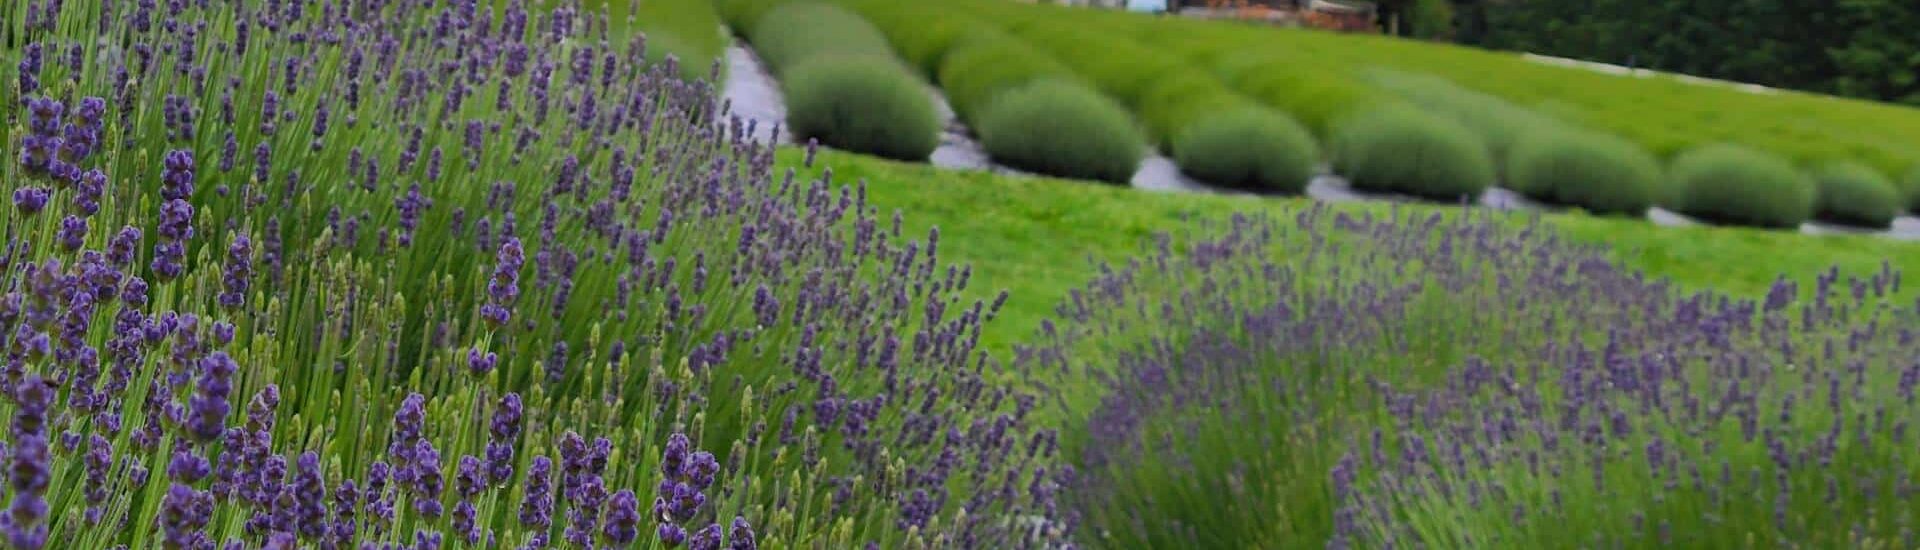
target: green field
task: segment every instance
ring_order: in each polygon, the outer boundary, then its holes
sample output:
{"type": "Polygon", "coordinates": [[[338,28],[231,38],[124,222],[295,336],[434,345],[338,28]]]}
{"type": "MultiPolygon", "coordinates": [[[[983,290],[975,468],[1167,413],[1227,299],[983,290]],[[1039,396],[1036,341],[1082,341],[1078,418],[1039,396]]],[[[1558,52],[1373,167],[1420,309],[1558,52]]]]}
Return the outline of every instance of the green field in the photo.
{"type": "Polygon", "coordinates": [[[952,171],[838,151],[740,141],[706,77],[729,42],[719,23],[766,10],[753,38],[822,116],[814,130],[851,149],[933,132],[923,82],[946,86],[996,158],[1120,181],[1155,142],[1184,164],[1251,186],[1283,186],[1323,160],[1360,185],[1438,197],[1484,188],[1501,170],[1524,175],[1537,192],[1629,212],[1657,199],[1754,225],[1789,226],[1805,216],[1884,222],[1895,211],[1883,160],[1806,164],[1768,140],[1687,148],[1663,173],[1686,189],[1657,188],[1645,139],[1405,67],[1319,71],[1260,45],[1291,38],[1387,51],[1428,46],[952,0],[896,11],[877,0],[811,5],[775,0],[707,0],[356,3],[350,9],[275,1],[0,3],[0,149],[0,412],[7,549],[193,548],[1025,549],[1920,547],[1912,424],[1920,413],[1920,301],[1897,273],[1920,269],[1916,242],[1723,227],[1662,228],[1631,217],[1520,213],[1443,205],[1146,192],[1090,181],[952,171]],[[920,118],[919,126],[883,126],[857,115],[881,101],[920,118]],[[1300,154],[1271,167],[1242,152],[1240,135],[1300,154]],[[1153,61],[1152,79],[1092,55],[1103,48],[1153,61]],[[1597,192],[1611,180],[1635,180],[1633,193],[1597,192]],[[961,14],[929,25],[911,14],[961,14]]]}

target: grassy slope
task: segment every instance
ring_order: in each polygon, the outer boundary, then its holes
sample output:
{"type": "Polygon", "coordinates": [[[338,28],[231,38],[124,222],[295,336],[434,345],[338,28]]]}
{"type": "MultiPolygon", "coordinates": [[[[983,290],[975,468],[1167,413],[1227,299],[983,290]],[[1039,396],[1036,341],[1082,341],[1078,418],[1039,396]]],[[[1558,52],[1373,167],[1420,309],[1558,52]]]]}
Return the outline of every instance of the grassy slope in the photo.
{"type": "MultiPolygon", "coordinates": [[[[1286,212],[1306,204],[1306,199],[1253,199],[1217,196],[1145,192],[1086,182],[992,175],[984,172],[959,172],[822,150],[811,174],[829,166],[841,184],[866,179],[873,202],[885,209],[900,209],[908,231],[923,234],[931,227],[941,228],[941,253],[946,261],[971,263],[974,269],[973,288],[984,296],[1005,288],[1013,294],[1001,319],[982,337],[990,349],[1004,350],[1032,333],[1065,293],[1093,277],[1097,261],[1123,262],[1159,231],[1178,231],[1187,216],[1222,217],[1237,211],[1286,212]]],[[[1720,227],[1666,228],[1641,221],[1550,213],[1547,221],[1573,239],[1613,246],[1616,259],[1656,276],[1671,278],[1684,288],[1720,290],[1742,296],[1760,296],[1778,275],[1787,274],[1808,284],[1817,273],[1835,265],[1845,273],[1868,273],[1886,260],[1904,272],[1920,273],[1920,244],[1863,236],[1809,236],[1796,233],[1720,227]]],[[[801,150],[782,150],[781,164],[799,169],[801,150]]],[[[1378,204],[1336,206],[1345,209],[1386,209],[1378,204]]],[[[1457,210],[1447,206],[1413,206],[1420,209],[1457,210]]]]}

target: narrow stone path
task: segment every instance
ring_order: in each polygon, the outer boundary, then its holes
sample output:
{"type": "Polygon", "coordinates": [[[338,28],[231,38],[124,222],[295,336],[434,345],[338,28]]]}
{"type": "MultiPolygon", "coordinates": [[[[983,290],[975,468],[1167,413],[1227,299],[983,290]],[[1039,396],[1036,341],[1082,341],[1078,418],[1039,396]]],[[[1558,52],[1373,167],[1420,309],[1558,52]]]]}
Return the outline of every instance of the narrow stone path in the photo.
{"type": "Polygon", "coordinates": [[[722,90],[722,97],[730,103],[732,114],[746,120],[755,122],[755,134],[750,138],[758,140],[771,140],[776,143],[792,143],[792,138],[785,128],[786,110],[780,89],[762,61],[752,51],[737,41],[726,49],[727,80],[722,90]],[[780,133],[773,133],[777,127],[780,133]]]}
{"type": "Polygon", "coordinates": [[[956,113],[942,91],[935,86],[928,86],[927,92],[932,99],[939,115],[942,127],[941,142],[928,160],[936,167],[969,170],[986,170],[1004,173],[1018,173],[1013,169],[993,164],[986,152],[963,122],[959,120],[956,113]]]}
{"type": "Polygon", "coordinates": [[[1181,172],[1173,160],[1155,151],[1151,151],[1143,160],[1140,167],[1130,181],[1131,187],[1155,191],[1194,192],[1203,192],[1244,195],[1249,193],[1211,186],[1191,178],[1181,172]]]}

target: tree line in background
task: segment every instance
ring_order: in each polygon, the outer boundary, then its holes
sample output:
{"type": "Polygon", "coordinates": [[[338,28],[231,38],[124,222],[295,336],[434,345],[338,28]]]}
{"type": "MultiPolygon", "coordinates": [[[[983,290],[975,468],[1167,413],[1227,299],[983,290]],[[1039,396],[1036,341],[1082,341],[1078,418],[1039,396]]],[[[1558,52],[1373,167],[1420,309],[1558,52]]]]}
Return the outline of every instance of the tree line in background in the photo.
{"type": "Polygon", "coordinates": [[[1386,0],[1379,2],[1382,22],[1398,17],[1400,34],[1506,50],[1523,51],[1838,95],[1920,105],[1920,4],[1909,0],[1675,0],[1652,2],[1640,0],[1386,0]]]}

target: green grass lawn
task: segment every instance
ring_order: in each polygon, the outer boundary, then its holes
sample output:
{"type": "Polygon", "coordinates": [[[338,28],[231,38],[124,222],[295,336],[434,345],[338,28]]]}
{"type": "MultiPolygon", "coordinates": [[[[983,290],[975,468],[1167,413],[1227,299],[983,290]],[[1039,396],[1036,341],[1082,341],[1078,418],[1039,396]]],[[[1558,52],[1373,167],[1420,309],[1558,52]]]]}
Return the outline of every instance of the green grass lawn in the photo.
{"type": "MultiPolygon", "coordinates": [[[[866,180],[872,201],[884,209],[900,209],[909,232],[921,234],[936,226],[941,230],[940,251],[946,261],[969,263],[974,269],[972,288],[986,297],[1004,288],[1013,294],[1000,320],[990,324],[983,339],[987,348],[1002,351],[1028,337],[1068,291],[1091,280],[1099,262],[1126,262],[1157,232],[1182,232],[1183,221],[1194,217],[1221,218],[1236,212],[1287,213],[1309,205],[1309,199],[1237,197],[1149,192],[1086,182],[956,171],[822,150],[811,170],[800,167],[804,151],[791,147],[780,152],[780,163],[810,175],[829,167],[840,184],[866,180]]],[[[1661,227],[1636,219],[1606,218],[1572,213],[1544,215],[1549,225],[1578,241],[1608,245],[1617,260],[1657,277],[1667,277],[1686,289],[1723,291],[1737,296],[1758,297],[1781,274],[1806,282],[1833,265],[1850,274],[1866,274],[1888,260],[1900,271],[1920,273],[1920,244],[1878,237],[1845,235],[1823,236],[1729,227],[1661,227]]],[[[1377,204],[1340,204],[1334,208],[1383,211],[1390,207],[1377,204]]],[[[1417,205],[1409,207],[1451,212],[1458,208],[1439,205],[1417,205]]],[[[1514,214],[1516,223],[1532,214],[1514,214]]]]}

